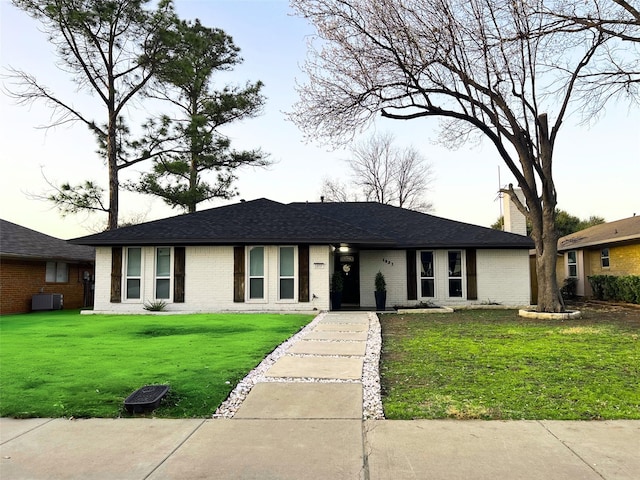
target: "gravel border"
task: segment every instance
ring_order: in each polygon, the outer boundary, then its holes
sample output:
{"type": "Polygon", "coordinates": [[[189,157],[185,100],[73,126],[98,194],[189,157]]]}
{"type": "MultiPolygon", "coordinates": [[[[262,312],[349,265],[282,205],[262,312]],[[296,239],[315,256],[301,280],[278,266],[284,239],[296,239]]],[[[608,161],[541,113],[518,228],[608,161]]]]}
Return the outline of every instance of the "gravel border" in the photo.
{"type": "Polygon", "coordinates": [[[379,420],[384,419],[384,415],[381,397],[381,388],[379,372],[379,365],[382,341],[381,336],[381,328],[378,316],[374,313],[369,313],[369,327],[366,350],[364,360],[362,380],[363,390],[363,418],[379,420]]]}
{"type": "Polygon", "coordinates": [[[381,332],[379,320],[375,313],[368,313],[369,325],[365,355],[363,365],[363,372],[361,380],[322,379],[312,378],[283,378],[265,377],[266,371],[279,359],[286,354],[287,350],[295,343],[316,327],[326,316],[328,312],[321,312],[307,325],[297,333],[281,344],[272,352],[254,369],[236,385],[228,397],[217,409],[211,418],[232,418],[235,414],[255,384],[261,382],[339,383],[362,383],[363,389],[363,419],[384,419],[380,391],[379,364],[381,344],[381,332]]]}

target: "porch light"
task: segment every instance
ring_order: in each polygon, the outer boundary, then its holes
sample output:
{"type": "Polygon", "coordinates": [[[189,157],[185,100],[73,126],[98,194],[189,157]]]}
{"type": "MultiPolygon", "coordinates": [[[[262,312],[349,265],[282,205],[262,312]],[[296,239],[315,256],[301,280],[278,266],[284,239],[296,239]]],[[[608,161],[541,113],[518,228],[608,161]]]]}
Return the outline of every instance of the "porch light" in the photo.
{"type": "Polygon", "coordinates": [[[349,247],[347,246],[340,246],[339,248],[339,252],[342,253],[348,253],[349,251],[349,247]]]}

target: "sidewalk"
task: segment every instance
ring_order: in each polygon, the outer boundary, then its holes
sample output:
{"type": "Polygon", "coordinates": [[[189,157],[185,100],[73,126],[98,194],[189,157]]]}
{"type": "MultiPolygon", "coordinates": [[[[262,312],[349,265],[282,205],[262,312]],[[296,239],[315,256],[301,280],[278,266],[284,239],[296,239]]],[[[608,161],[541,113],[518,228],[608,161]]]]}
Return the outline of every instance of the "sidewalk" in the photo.
{"type": "Polygon", "coordinates": [[[173,420],[169,419],[0,419],[0,479],[10,479],[348,479],[608,479],[640,479],[640,421],[573,422],[553,421],[407,421],[363,420],[363,385],[368,333],[378,324],[375,315],[358,312],[324,314],[264,372],[231,418],[173,420]]]}

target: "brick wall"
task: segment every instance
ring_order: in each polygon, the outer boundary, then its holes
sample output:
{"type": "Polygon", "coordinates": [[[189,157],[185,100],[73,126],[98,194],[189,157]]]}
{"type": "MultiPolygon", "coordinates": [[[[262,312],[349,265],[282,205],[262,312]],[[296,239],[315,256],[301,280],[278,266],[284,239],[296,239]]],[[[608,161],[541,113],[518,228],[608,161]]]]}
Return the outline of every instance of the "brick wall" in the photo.
{"type": "MultiPolygon", "coordinates": [[[[640,275],[640,243],[637,244],[627,245],[609,246],[609,267],[602,267],[601,262],[601,252],[605,245],[594,248],[578,250],[578,272],[579,278],[578,282],[577,295],[582,296],[591,297],[593,293],[587,277],[594,275],[612,275],[616,276],[633,275],[640,275]]],[[[558,257],[556,268],[556,274],[559,286],[562,286],[567,276],[567,252],[565,252],[558,257]]]]}
{"type": "Polygon", "coordinates": [[[601,267],[601,248],[586,251],[584,255],[588,255],[589,269],[591,275],[613,275],[617,276],[632,275],[640,275],[640,243],[635,245],[613,246],[609,247],[610,264],[608,268],[601,267]]]}
{"type": "Polygon", "coordinates": [[[529,304],[531,295],[529,266],[530,267],[528,250],[477,250],[477,269],[478,303],[498,302],[504,305],[515,306],[524,306],[529,304]]]}
{"type": "Polygon", "coordinates": [[[406,252],[403,250],[382,250],[378,251],[360,251],[360,305],[363,307],[375,308],[375,276],[379,270],[385,277],[387,291],[386,306],[391,307],[395,305],[407,305],[406,276],[406,252]]]}
{"type": "MultiPolygon", "coordinates": [[[[186,248],[185,271],[185,303],[168,303],[165,311],[204,312],[227,311],[288,311],[329,310],[329,246],[309,246],[310,301],[304,303],[288,300],[278,300],[278,246],[265,246],[264,256],[265,266],[265,299],[238,303],[233,302],[234,251],[232,246],[195,246],[186,248]]],[[[141,288],[141,299],[114,303],[110,303],[111,267],[111,248],[107,247],[96,248],[96,290],[95,311],[133,312],[144,313],[144,302],[153,299],[154,291],[154,247],[143,247],[143,268],[144,273],[141,288]]],[[[123,278],[123,293],[125,287],[123,278]]]]}
{"type": "MultiPolygon", "coordinates": [[[[278,246],[265,246],[265,300],[233,303],[233,269],[234,255],[232,246],[195,246],[186,248],[185,281],[185,303],[168,303],[166,311],[201,312],[226,311],[275,311],[328,310],[330,305],[329,294],[329,279],[333,267],[330,247],[324,245],[310,246],[309,272],[310,276],[310,303],[301,303],[278,299],[278,246]]],[[[470,302],[463,298],[447,298],[447,250],[435,250],[436,288],[437,297],[432,301],[442,305],[462,305],[492,301],[508,305],[528,305],[530,297],[528,250],[477,250],[477,270],[478,300],[470,302]]],[[[379,270],[384,274],[387,285],[387,306],[404,305],[417,302],[408,302],[406,284],[406,254],[404,250],[360,251],[360,306],[373,308],[375,304],[374,291],[374,276],[379,270]]],[[[110,303],[111,265],[111,248],[96,248],[96,290],[95,311],[132,312],[144,313],[144,300],[153,299],[154,247],[143,247],[143,266],[142,299],[119,303],[110,303]]],[[[463,271],[463,287],[466,295],[466,278],[463,271]]],[[[466,262],[463,255],[463,269],[466,262]]]]}
{"type": "Polygon", "coordinates": [[[39,293],[59,293],[63,295],[63,309],[77,309],[83,306],[84,295],[83,272],[89,270],[92,274],[93,268],[89,265],[68,264],[68,283],[45,283],[46,267],[46,261],[25,261],[14,259],[2,259],[0,263],[0,314],[23,313],[31,311],[31,303],[32,295],[39,293]]]}
{"type": "MultiPolygon", "coordinates": [[[[465,253],[463,249],[463,298],[448,297],[448,250],[434,250],[435,284],[435,298],[423,298],[418,300],[429,300],[438,305],[450,306],[496,302],[511,306],[524,306],[530,303],[529,255],[527,250],[477,250],[477,278],[478,300],[469,302],[466,298],[466,282],[465,253]]],[[[374,275],[379,271],[384,273],[387,286],[387,306],[415,304],[419,301],[408,301],[406,285],[406,255],[404,250],[390,250],[386,251],[360,251],[360,300],[363,307],[375,307],[374,286],[374,275]]],[[[420,266],[418,265],[416,274],[420,275],[420,266]]],[[[420,296],[420,287],[418,283],[418,296],[420,296]]],[[[420,256],[418,251],[417,259],[419,263],[420,256]]]]}

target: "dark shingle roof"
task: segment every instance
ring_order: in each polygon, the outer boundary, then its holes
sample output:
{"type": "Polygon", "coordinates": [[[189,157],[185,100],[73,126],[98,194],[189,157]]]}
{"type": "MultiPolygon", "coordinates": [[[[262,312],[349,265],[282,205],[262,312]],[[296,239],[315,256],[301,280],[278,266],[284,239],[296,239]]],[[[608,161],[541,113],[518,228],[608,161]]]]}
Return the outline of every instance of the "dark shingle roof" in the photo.
{"type": "Polygon", "coordinates": [[[108,245],[131,244],[143,245],[182,244],[216,244],[220,245],[262,243],[330,243],[342,240],[354,243],[371,242],[383,244],[390,243],[390,239],[342,222],[323,217],[286,205],[266,199],[260,199],[252,201],[244,202],[126,227],[72,240],[75,243],[93,245],[108,245]]]}
{"type": "Polygon", "coordinates": [[[329,216],[378,234],[383,234],[393,238],[396,248],[418,248],[422,247],[439,248],[530,248],[534,245],[531,238],[452,220],[388,205],[372,202],[329,202],[327,203],[298,203],[292,205],[320,215],[329,216]]]}
{"type": "Polygon", "coordinates": [[[533,244],[529,238],[454,221],[378,203],[293,203],[287,205],[265,199],[259,199],[122,228],[71,240],[73,243],[91,245],[195,245],[216,244],[221,245],[238,244],[348,243],[374,248],[440,247],[531,248],[533,244]]]}
{"type": "Polygon", "coordinates": [[[0,219],[0,256],[38,260],[51,260],[82,261],[93,262],[95,258],[95,248],[82,245],[75,245],[68,242],[21,226],[5,220],[0,219]]]}

